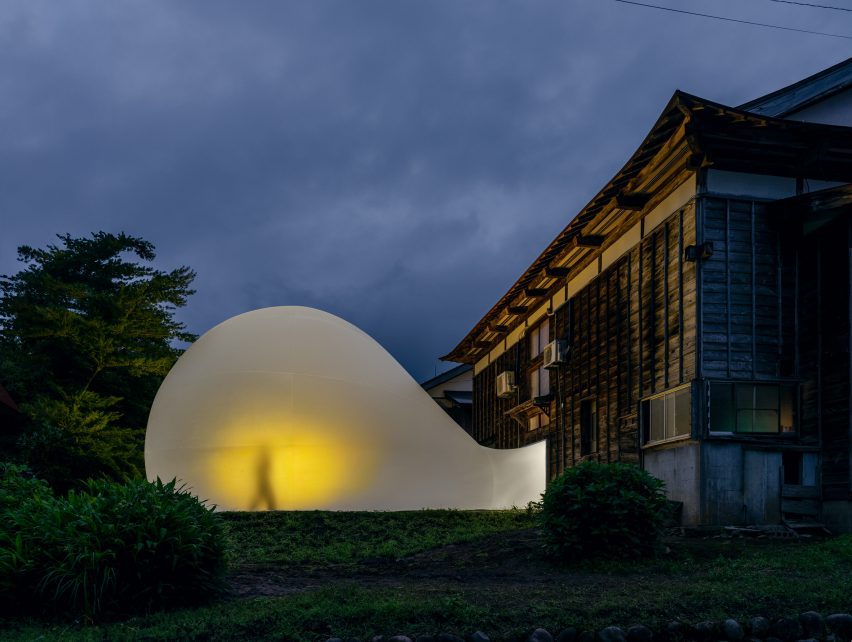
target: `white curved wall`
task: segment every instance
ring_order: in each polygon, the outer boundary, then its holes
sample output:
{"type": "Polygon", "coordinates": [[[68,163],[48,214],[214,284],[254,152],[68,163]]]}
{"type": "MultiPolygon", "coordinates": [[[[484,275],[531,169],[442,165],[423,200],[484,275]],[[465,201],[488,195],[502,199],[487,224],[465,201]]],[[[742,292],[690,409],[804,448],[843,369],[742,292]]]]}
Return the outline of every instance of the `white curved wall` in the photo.
{"type": "Polygon", "coordinates": [[[545,487],[545,442],[512,451],[481,447],[443,412],[386,350],[361,330],[334,315],[305,307],[276,307],[257,310],[231,318],[202,335],[180,358],[162,384],[151,408],[144,447],[147,477],[186,481],[196,494],[225,510],[308,509],[359,510],[393,510],[431,508],[499,509],[538,500],[545,487]]]}

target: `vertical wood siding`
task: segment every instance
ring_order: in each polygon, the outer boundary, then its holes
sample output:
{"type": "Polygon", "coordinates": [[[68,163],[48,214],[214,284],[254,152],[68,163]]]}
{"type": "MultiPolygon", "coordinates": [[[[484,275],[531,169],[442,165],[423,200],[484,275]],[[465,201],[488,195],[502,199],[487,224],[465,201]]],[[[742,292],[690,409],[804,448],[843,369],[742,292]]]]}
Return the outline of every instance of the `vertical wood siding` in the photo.
{"type": "Polygon", "coordinates": [[[496,396],[496,379],[499,373],[506,371],[516,372],[516,382],[526,389],[525,383],[520,378],[521,374],[519,370],[521,351],[526,342],[522,341],[510,348],[488,367],[475,376],[473,390],[473,437],[480,443],[489,447],[514,448],[520,444],[520,426],[505,413],[518,403],[519,396],[525,393],[521,389],[509,398],[501,399],[496,396]]]}
{"type": "Polygon", "coordinates": [[[700,261],[701,334],[698,330],[698,288],[696,263],[684,261],[684,248],[697,242],[695,203],[672,214],[663,224],[643,234],[643,240],[574,295],[551,318],[551,338],[566,339],[571,347],[567,365],[551,372],[551,425],[532,433],[505,413],[528,398],[528,341],[523,339],[475,377],[473,436],[482,444],[509,449],[547,438],[549,478],[581,460],[580,402],[592,398],[597,403],[598,435],[595,452],[584,458],[605,461],[639,461],[639,403],[642,398],[694,380],[699,374],[704,380],[799,381],[798,434],[788,446],[822,446],[822,479],[825,499],[850,498],[850,418],[852,411],[850,396],[850,266],[852,262],[852,225],[847,216],[805,235],[800,220],[786,220],[760,201],[703,196],[700,200],[703,240],[713,242],[713,256],[700,261]],[[496,398],[496,375],[505,370],[515,371],[518,390],[509,400],[496,398]]]}
{"type": "Polygon", "coordinates": [[[708,197],[704,202],[705,238],[714,242],[714,256],[702,264],[703,329],[702,368],[704,377],[740,380],[799,381],[798,438],[793,443],[823,447],[822,479],[825,499],[850,497],[849,426],[850,407],[849,390],[849,221],[844,218],[809,234],[803,234],[802,220],[784,221],[782,216],[771,216],[763,202],[708,197]]]}
{"type": "Polygon", "coordinates": [[[702,371],[706,378],[727,378],[747,380],[776,380],[780,377],[794,376],[793,367],[795,351],[795,250],[785,236],[783,226],[768,216],[765,203],[751,201],[709,198],[704,201],[704,238],[714,244],[714,255],[702,263],[703,330],[702,371]]]}
{"type": "Polygon", "coordinates": [[[801,410],[803,435],[815,439],[821,434],[823,448],[822,475],[824,499],[850,499],[849,424],[850,392],[849,259],[849,220],[842,219],[803,239],[799,250],[800,282],[800,354],[798,358],[802,380],[801,410]]]}
{"type": "Polygon", "coordinates": [[[505,448],[514,447],[546,437],[548,444],[548,473],[551,478],[580,461],[580,401],[591,398],[597,403],[598,431],[596,451],[584,458],[610,462],[640,460],[638,401],[648,395],[691,381],[696,374],[696,264],[683,261],[684,247],[696,243],[695,207],[691,204],[673,214],[554,313],[551,338],[566,339],[571,347],[567,365],[551,372],[551,391],[554,395],[550,425],[541,433],[528,431],[505,414],[513,406],[529,398],[525,376],[528,365],[527,342],[523,340],[476,376],[474,388],[474,437],[482,444],[505,448]],[[496,398],[496,375],[505,370],[514,370],[519,388],[517,396],[504,400],[496,398]]]}

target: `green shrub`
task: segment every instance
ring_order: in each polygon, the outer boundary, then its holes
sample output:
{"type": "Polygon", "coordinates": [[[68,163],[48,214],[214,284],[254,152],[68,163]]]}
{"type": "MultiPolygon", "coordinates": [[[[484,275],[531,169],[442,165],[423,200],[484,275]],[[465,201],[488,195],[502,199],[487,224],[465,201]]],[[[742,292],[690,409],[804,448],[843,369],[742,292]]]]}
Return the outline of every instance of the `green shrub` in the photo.
{"type": "Polygon", "coordinates": [[[57,493],[64,493],[71,489],[83,489],[87,479],[107,479],[118,481],[132,477],[141,477],[138,461],[143,448],[141,433],[119,425],[121,414],[114,409],[121,400],[116,397],[105,397],[87,390],[76,394],[58,393],[54,396],[36,396],[28,403],[22,404],[22,410],[31,420],[25,432],[17,442],[23,459],[38,476],[48,482],[57,493]]]}
{"type": "Polygon", "coordinates": [[[637,554],[653,553],[659,543],[662,525],[669,507],[663,492],[663,483],[636,466],[628,464],[605,464],[594,462],[586,462],[568,469],[548,487],[543,497],[541,517],[548,552],[561,561],[574,561],[584,558],[622,558],[637,554]]]}
{"type": "Polygon", "coordinates": [[[0,462],[0,518],[5,519],[5,515],[9,510],[17,507],[23,502],[38,494],[43,495],[51,495],[51,489],[44,481],[34,476],[27,467],[5,462],[0,462]]]}
{"type": "Polygon", "coordinates": [[[16,522],[16,514],[24,503],[43,497],[52,497],[52,491],[46,483],[32,475],[26,467],[9,463],[0,463],[0,595],[7,596],[7,600],[3,601],[7,609],[17,608],[17,599],[21,597],[20,579],[26,566],[24,554],[24,541],[16,522]]]}
{"type": "Polygon", "coordinates": [[[17,531],[13,540],[9,538],[3,543],[5,551],[15,549],[22,560],[15,568],[15,581],[3,585],[16,585],[18,596],[40,604],[45,611],[79,613],[92,617],[104,612],[142,611],[166,605],[179,605],[198,601],[220,590],[225,566],[224,540],[220,520],[192,495],[170,483],[133,480],[122,484],[105,481],[90,481],[83,492],[71,491],[66,498],[36,495],[10,514],[17,531]]]}

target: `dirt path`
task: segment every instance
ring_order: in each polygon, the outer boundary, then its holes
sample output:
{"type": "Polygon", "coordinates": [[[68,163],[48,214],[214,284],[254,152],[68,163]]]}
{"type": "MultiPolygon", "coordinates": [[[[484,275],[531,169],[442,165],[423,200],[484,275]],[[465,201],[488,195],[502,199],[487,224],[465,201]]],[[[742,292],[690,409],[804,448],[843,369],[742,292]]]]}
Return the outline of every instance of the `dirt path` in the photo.
{"type": "Polygon", "coordinates": [[[475,542],[448,545],[396,560],[382,558],[367,560],[355,566],[332,566],[315,569],[269,565],[242,565],[233,569],[229,576],[230,591],[233,597],[278,596],[319,588],[333,582],[346,582],[369,587],[404,587],[415,583],[420,587],[452,584],[485,589],[489,586],[556,585],[569,583],[573,585],[611,583],[620,583],[622,579],[609,575],[562,570],[548,563],[541,548],[540,536],[533,528],[494,535],[475,542]]]}

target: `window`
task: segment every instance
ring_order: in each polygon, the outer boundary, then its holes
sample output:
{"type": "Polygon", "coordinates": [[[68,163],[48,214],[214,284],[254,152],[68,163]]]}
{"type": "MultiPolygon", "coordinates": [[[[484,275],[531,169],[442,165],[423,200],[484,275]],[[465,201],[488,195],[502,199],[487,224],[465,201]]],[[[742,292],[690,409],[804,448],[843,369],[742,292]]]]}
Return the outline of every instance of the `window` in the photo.
{"type": "Polygon", "coordinates": [[[536,397],[545,396],[550,394],[550,389],[549,370],[544,368],[543,366],[540,366],[531,371],[530,376],[530,398],[535,399],[536,397]]]}
{"type": "Polygon", "coordinates": [[[529,381],[530,399],[548,395],[550,391],[549,371],[541,366],[542,358],[542,351],[549,341],[550,329],[550,320],[546,318],[529,332],[529,349],[530,353],[529,357],[532,368],[529,372],[529,381]]]}
{"type": "Polygon", "coordinates": [[[732,383],[726,382],[712,382],[709,387],[710,433],[766,434],[792,433],[795,429],[795,408],[796,386],[787,384],[732,383]]]}
{"type": "Polygon", "coordinates": [[[529,332],[529,345],[530,353],[529,358],[533,359],[540,355],[544,348],[549,342],[549,333],[550,320],[546,317],[541,323],[529,332]]]}
{"type": "Polygon", "coordinates": [[[687,385],[656,396],[642,402],[645,442],[650,443],[658,442],[691,435],[691,386],[687,385]]]}
{"type": "MultiPolygon", "coordinates": [[[[550,320],[546,318],[528,333],[531,368],[528,373],[529,393],[529,399],[533,401],[539,397],[547,397],[550,393],[550,372],[542,366],[542,351],[549,341],[550,327],[550,320]]],[[[550,418],[545,412],[538,412],[528,417],[528,428],[532,431],[550,424],[550,418]]]]}
{"type": "Polygon", "coordinates": [[[598,422],[596,404],[596,399],[587,399],[580,402],[580,412],[581,456],[585,456],[597,451],[598,433],[598,422]]]}

